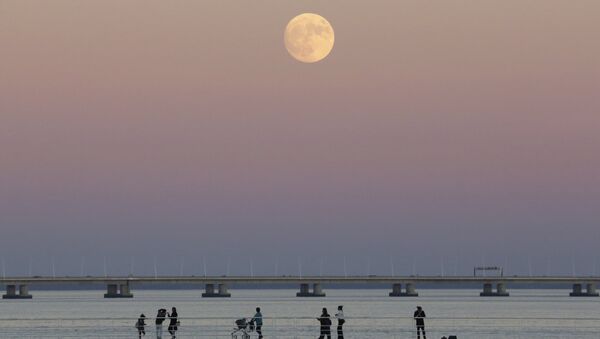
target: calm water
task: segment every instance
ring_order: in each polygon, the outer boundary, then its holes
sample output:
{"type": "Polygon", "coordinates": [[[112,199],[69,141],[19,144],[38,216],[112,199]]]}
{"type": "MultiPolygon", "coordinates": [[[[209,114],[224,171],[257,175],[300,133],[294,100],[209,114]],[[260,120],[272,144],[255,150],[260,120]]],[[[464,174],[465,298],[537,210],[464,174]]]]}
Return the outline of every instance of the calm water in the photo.
{"type": "Polygon", "coordinates": [[[255,306],[261,306],[265,318],[264,333],[266,338],[318,338],[317,318],[322,307],[327,307],[333,315],[337,306],[343,303],[347,319],[346,338],[415,338],[411,316],[416,305],[422,305],[428,315],[427,324],[428,338],[440,338],[444,335],[455,334],[462,338],[600,338],[600,298],[569,298],[567,290],[511,290],[510,298],[480,298],[477,290],[419,290],[419,298],[387,298],[388,290],[329,290],[325,298],[295,298],[296,290],[232,290],[232,299],[202,299],[200,290],[134,290],[135,298],[127,300],[102,299],[103,291],[32,291],[34,300],[0,300],[0,338],[137,338],[134,322],[142,311],[148,317],[147,338],[155,338],[152,318],[158,308],[177,306],[182,324],[177,338],[230,338],[235,318],[252,316],[255,306]]]}

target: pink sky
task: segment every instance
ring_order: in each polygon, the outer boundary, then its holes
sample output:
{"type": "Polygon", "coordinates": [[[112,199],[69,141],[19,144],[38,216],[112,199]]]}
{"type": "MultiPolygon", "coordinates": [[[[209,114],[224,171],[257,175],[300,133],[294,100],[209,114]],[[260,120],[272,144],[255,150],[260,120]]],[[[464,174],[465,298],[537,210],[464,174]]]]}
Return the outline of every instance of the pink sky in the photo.
{"type": "MultiPolygon", "coordinates": [[[[357,254],[357,266],[366,256],[407,258],[421,249],[423,270],[436,271],[441,256],[493,261],[555,258],[556,270],[571,271],[569,256],[580,262],[581,271],[590,270],[600,238],[600,2],[594,0],[562,1],[264,1],[248,3],[236,1],[51,1],[1,0],[0,11],[0,255],[15,263],[27,256],[48,257],[152,256],[159,249],[171,257],[244,256],[253,252],[258,261],[273,255],[338,258],[357,254]],[[282,33],[288,20],[302,12],[318,12],[330,21],[336,32],[336,46],[325,61],[308,65],[297,62],[286,53],[282,33]]],[[[464,259],[464,271],[473,265],[464,259]]]]}

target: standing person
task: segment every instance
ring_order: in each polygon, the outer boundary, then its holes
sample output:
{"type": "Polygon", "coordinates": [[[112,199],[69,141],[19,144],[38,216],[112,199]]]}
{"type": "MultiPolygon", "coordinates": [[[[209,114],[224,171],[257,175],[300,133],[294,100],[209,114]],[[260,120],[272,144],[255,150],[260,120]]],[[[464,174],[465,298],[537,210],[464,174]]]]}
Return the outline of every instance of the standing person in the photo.
{"type": "Polygon", "coordinates": [[[138,333],[139,339],[141,339],[144,334],[145,337],[145,315],[143,314],[141,314],[136,323],[135,326],[138,331],[138,333]]]}
{"type": "Polygon", "coordinates": [[[263,338],[262,331],[263,320],[261,311],[260,307],[256,307],[256,312],[251,321],[255,323],[256,328],[256,332],[257,332],[259,336],[258,338],[261,339],[263,338]]]}
{"type": "Polygon", "coordinates": [[[331,339],[331,330],[330,328],[332,323],[331,320],[330,316],[328,313],[327,308],[323,308],[321,316],[317,319],[320,323],[320,335],[319,339],[324,339],[326,335],[328,339],[331,339]]]}
{"type": "Polygon", "coordinates": [[[343,331],[343,326],[345,322],[345,320],[343,310],[343,306],[341,305],[337,307],[338,312],[335,315],[335,316],[338,321],[337,331],[337,335],[338,339],[342,339],[344,338],[343,331]]]}
{"type": "Polygon", "coordinates": [[[426,316],[424,311],[421,306],[417,306],[417,310],[415,311],[413,316],[416,322],[417,338],[418,339],[420,338],[420,334],[422,331],[423,339],[426,339],[426,337],[424,319],[426,316]]]}
{"type": "Polygon", "coordinates": [[[177,326],[178,324],[178,316],[177,311],[175,307],[172,307],[171,315],[167,313],[167,316],[170,320],[168,331],[171,335],[171,338],[174,339],[176,338],[176,332],[178,328],[177,326]]]}
{"type": "Polygon", "coordinates": [[[156,328],[156,333],[157,339],[162,339],[163,327],[163,323],[165,320],[166,313],[167,313],[165,309],[159,309],[156,318],[155,322],[156,328]]]}

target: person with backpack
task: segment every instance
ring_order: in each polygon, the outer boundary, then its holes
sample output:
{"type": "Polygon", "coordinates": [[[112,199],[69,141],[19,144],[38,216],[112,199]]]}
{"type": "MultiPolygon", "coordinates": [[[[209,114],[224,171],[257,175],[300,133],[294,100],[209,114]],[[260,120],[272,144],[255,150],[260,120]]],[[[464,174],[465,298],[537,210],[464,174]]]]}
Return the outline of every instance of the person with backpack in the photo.
{"type": "Polygon", "coordinates": [[[260,307],[258,307],[257,306],[255,315],[252,317],[251,322],[255,324],[255,329],[257,333],[260,336],[257,338],[261,339],[263,338],[262,331],[263,319],[260,307]]]}
{"type": "Polygon", "coordinates": [[[417,306],[417,310],[414,312],[413,316],[415,320],[416,324],[417,335],[417,339],[420,339],[420,336],[422,332],[423,338],[424,339],[426,339],[424,320],[426,316],[424,311],[421,306],[417,306]]]}
{"type": "Polygon", "coordinates": [[[156,333],[157,339],[162,339],[163,327],[163,323],[165,319],[167,313],[166,309],[159,309],[156,318],[155,322],[156,328],[156,333]]]}
{"type": "Polygon", "coordinates": [[[328,313],[327,308],[323,308],[321,316],[317,319],[320,323],[320,334],[319,339],[324,339],[326,335],[327,339],[331,339],[331,329],[330,329],[332,322],[329,314],[328,313]]]}
{"type": "Polygon", "coordinates": [[[145,315],[143,314],[141,314],[136,323],[135,326],[138,331],[138,333],[139,339],[141,339],[144,334],[145,337],[145,315]]]}
{"type": "Polygon", "coordinates": [[[338,307],[338,311],[335,315],[335,316],[338,321],[337,331],[337,335],[338,339],[342,339],[344,338],[343,331],[343,326],[345,322],[345,320],[343,310],[343,306],[341,305],[339,306],[338,307]]]}

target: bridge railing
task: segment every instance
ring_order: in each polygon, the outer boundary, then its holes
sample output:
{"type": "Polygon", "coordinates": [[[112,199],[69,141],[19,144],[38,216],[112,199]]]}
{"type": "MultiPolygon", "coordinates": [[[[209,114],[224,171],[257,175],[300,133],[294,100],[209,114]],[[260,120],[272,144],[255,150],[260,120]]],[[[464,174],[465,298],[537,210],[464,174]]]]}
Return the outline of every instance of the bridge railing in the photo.
{"type": "MultiPolygon", "coordinates": [[[[600,318],[588,317],[582,318],[502,317],[452,317],[440,318],[432,317],[426,319],[426,328],[429,338],[439,338],[443,336],[456,335],[461,339],[524,338],[597,338],[600,331],[600,318]]],[[[0,338],[129,338],[136,337],[137,331],[134,325],[138,318],[10,318],[0,319],[0,338]]],[[[391,317],[353,318],[348,316],[344,329],[346,337],[366,339],[377,338],[415,338],[415,326],[413,318],[390,316],[391,317]]],[[[319,334],[319,325],[315,317],[276,317],[264,319],[263,332],[267,338],[316,338],[319,334]]],[[[177,334],[177,338],[231,338],[235,319],[220,317],[180,317],[181,325],[177,334]]],[[[150,317],[146,319],[146,334],[148,338],[155,337],[154,319],[150,317]]],[[[163,338],[169,338],[167,331],[168,319],[163,326],[163,338]]],[[[335,338],[336,322],[333,318],[332,334],[335,338]]]]}

